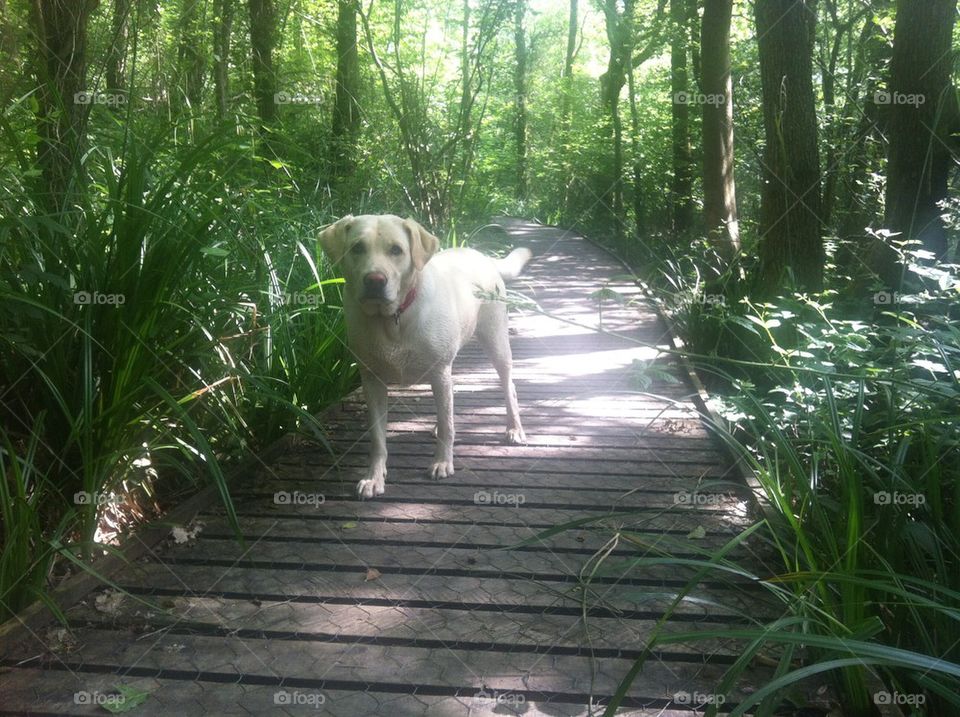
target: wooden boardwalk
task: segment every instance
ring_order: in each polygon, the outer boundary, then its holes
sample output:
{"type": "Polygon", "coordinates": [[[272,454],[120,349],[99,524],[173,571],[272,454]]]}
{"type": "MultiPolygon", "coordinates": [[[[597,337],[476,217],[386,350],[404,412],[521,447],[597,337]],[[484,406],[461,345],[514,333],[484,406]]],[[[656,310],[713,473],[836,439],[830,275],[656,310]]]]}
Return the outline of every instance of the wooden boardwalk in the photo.
{"type": "MultiPolygon", "coordinates": [[[[725,456],[700,422],[681,370],[664,355],[657,359],[679,382],[656,380],[641,394],[636,386],[634,362],[654,359],[669,342],[664,328],[628,280],[610,280],[625,271],[600,249],[560,230],[512,221],[508,226],[515,244],[530,246],[536,257],[513,289],[533,299],[546,314],[527,310],[510,315],[516,380],[528,446],[503,445],[504,410],[495,373],[472,343],[455,363],[456,475],[437,483],[424,476],[432,453],[433,402],[427,385],[391,393],[387,494],[362,504],[352,494],[367,446],[362,402],[352,395],[332,417],[328,433],[337,457],[312,444],[294,448],[239,488],[237,500],[246,547],[239,547],[219,510],[204,512],[202,532],[184,544],[170,542],[115,577],[117,584],[150,605],[108,591],[90,595],[69,610],[73,633],[50,629],[9,648],[0,673],[0,714],[106,714],[100,706],[120,683],[149,693],[135,715],[486,715],[599,715],[691,572],[675,564],[635,568],[630,560],[666,551],[680,559],[721,544],[749,523],[743,499],[731,487],[703,487],[709,480],[732,479],[725,456]],[[554,525],[586,517],[603,519],[541,540],[535,536],[554,525]],[[626,302],[603,301],[600,334],[597,291],[606,286],[626,302]],[[610,544],[618,528],[634,538],[610,544]]],[[[618,714],[690,716],[739,654],[742,646],[714,640],[655,647],[618,714]]],[[[749,585],[723,583],[711,576],[662,623],[665,633],[739,624],[764,613],[763,593],[749,585]]],[[[738,685],[726,698],[728,706],[770,676],[758,667],[751,685],[738,685]]]]}

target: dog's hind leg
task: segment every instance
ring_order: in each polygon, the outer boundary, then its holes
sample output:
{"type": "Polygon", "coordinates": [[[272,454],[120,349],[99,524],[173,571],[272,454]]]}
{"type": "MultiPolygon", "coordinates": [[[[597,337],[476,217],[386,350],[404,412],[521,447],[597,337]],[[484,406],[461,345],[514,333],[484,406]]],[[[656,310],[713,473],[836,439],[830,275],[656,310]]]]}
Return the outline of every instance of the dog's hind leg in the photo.
{"type": "Polygon", "coordinates": [[[454,474],[453,455],[453,447],[455,431],[454,424],[453,399],[452,366],[447,364],[430,379],[436,404],[437,415],[436,434],[436,445],[434,461],[430,469],[430,476],[436,479],[448,477],[454,474]]]}
{"type": "Polygon", "coordinates": [[[507,417],[506,442],[513,444],[526,444],[526,437],[520,421],[519,408],[516,391],[512,378],[512,355],[509,339],[507,323],[507,309],[505,304],[498,302],[485,304],[481,307],[476,333],[478,341],[497,371],[504,394],[507,417]]]}

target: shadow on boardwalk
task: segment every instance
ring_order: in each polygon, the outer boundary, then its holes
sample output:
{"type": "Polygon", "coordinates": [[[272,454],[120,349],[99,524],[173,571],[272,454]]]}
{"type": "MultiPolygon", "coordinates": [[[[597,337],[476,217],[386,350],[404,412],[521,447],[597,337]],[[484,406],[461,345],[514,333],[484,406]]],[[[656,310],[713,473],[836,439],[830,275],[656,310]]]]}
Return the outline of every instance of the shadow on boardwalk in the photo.
{"type": "MultiPolygon", "coordinates": [[[[68,611],[74,632],[50,629],[8,647],[0,686],[0,713],[105,714],[100,707],[121,683],[150,694],[131,714],[196,715],[324,714],[337,715],[585,715],[608,701],[691,573],[676,564],[633,568],[631,559],[667,551],[679,560],[724,543],[750,522],[735,487],[703,484],[731,478],[725,456],[701,424],[680,370],[655,347],[669,344],[664,328],[630,282],[610,280],[624,270],[593,245],[560,230],[511,221],[511,241],[531,247],[536,257],[514,289],[531,298],[547,313],[519,311],[510,316],[516,380],[528,446],[503,445],[504,412],[496,375],[472,343],[456,362],[457,474],[439,483],[424,477],[432,452],[433,403],[427,385],[391,393],[388,492],[374,501],[357,503],[352,492],[366,453],[363,406],[354,394],[328,423],[335,459],[317,446],[296,447],[241,486],[236,500],[247,547],[237,546],[220,511],[202,513],[203,531],[187,544],[168,544],[115,577],[120,587],[155,607],[114,593],[92,594],[68,611]],[[655,360],[679,379],[636,391],[634,361],[655,360]],[[601,520],[539,540],[538,532],[586,516],[601,520]],[[601,334],[596,291],[606,285],[626,301],[603,301],[601,334]],[[609,541],[619,529],[630,535],[615,545],[609,541]]],[[[742,645],[713,640],[656,648],[627,694],[622,715],[692,715],[692,701],[713,694],[723,673],[742,652],[742,645]]],[[[674,610],[660,628],[665,634],[736,624],[764,615],[763,595],[748,585],[704,582],[674,610]]],[[[728,705],[770,676],[760,669],[727,696],[728,705]]]]}

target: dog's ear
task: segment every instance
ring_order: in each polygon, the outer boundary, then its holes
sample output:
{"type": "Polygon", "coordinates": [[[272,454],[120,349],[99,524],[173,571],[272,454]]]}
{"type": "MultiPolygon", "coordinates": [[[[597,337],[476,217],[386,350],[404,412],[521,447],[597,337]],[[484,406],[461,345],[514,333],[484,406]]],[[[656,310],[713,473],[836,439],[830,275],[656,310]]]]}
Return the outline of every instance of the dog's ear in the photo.
{"type": "Polygon", "coordinates": [[[410,246],[411,258],[414,266],[417,270],[421,270],[434,253],[438,251],[440,244],[439,239],[428,231],[414,219],[408,218],[402,222],[410,238],[410,246]]]}
{"type": "Polygon", "coordinates": [[[330,225],[320,232],[318,239],[323,250],[334,264],[339,262],[342,258],[346,251],[345,241],[346,237],[346,231],[354,218],[352,215],[346,215],[336,222],[330,225]]]}

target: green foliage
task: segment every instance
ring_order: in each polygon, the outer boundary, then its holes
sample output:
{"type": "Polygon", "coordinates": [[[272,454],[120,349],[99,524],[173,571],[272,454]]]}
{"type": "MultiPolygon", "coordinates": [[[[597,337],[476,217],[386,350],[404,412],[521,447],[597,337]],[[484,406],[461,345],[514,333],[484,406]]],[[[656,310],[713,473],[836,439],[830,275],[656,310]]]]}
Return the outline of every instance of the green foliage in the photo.
{"type": "Polygon", "coordinates": [[[949,661],[960,632],[955,605],[960,583],[952,566],[960,550],[960,416],[960,343],[953,315],[960,283],[960,267],[946,264],[931,266],[925,252],[901,247],[912,293],[876,292],[862,276],[849,276],[849,268],[830,264],[830,281],[837,286],[815,296],[785,294],[770,302],[754,303],[739,266],[725,266],[704,247],[688,253],[670,253],[662,260],[659,281],[652,269],[647,275],[663,289],[663,304],[682,325],[691,358],[717,391],[713,407],[727,422],[713,427],[757,479],[757,491],[766,509],[761,534],[774,547],[781,564],[769,583],[785,605],[784,622],[739,632],[736,636],[770,647],[801,639],[812,651],[804,667],[794,666],[785,652],[781,678],[756,695],[751,704],[818,670],[839,676],[837,688],[851,714],[871,714],[878,673],[891,691],[926,695],[928,715],[957,709],[958,681],[956,660],[949,661]]]}
{"type": "MultiPolygon", "coordinates": [[[[94,146],[83,168],[89,179],[74,208],[60,216],[47,213],[27,174],[7,164],[0,204],[0,300],[7,309],[0,316],[0,385],[5,386],[0,436],[0,473],[4,494],[4,533],[0,591],[6,615],[43,591],[51,566],[54,540],[91,552],[108,516],[114,524],[160,497],[165,499],[197,482],[199,476],[217,486],[232,519],[233,513],[222,465],[293,430],[319,432],[313,414],[353,386],[354,375],[344,346],[336,285],[304,239],[322,222],[320,216],[262,215],[261,200],[244,171],[256,174],[259,163],[242,141],[216,133],[172,152],[165,133],[142,137],[129,131],[119,157],[106,144],[94,146]]],[[[14,147],[26,163],[27,149],[14,147]]]]}

